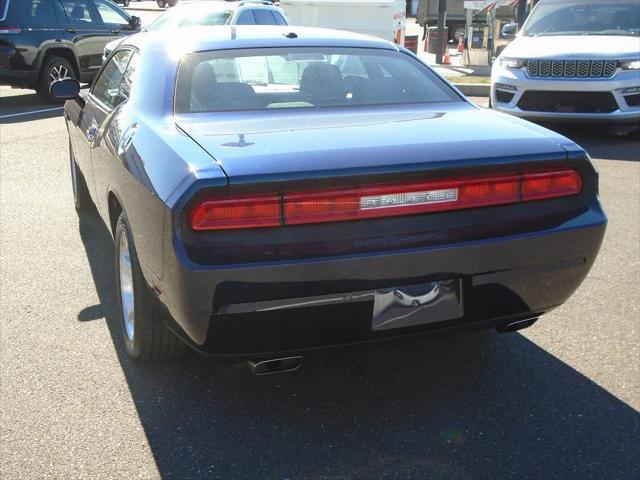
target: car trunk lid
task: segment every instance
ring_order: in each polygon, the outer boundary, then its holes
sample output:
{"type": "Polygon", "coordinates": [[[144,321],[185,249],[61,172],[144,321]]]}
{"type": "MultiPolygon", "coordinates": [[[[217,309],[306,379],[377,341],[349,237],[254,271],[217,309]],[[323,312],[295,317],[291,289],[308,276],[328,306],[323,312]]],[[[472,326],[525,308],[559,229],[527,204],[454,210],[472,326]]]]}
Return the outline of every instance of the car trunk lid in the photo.
{"type": "Polygon", "coordinates": [[[560,144],[567,139],[515,118],[483,111],[465,103],[455,104],[440,104],[427,107],[400,107],[345,109],[270,111],[183,115],[177,117],[177,125],[211,155],[227,173],[230,187],[277,183],[292,183],[311,181],[322,184],[339,182],[355,176],[390,175],[458,168],[473,168],[484,162],[492,164],[514,164],[548,159],[559,160],[567,157],[560,144]]]}

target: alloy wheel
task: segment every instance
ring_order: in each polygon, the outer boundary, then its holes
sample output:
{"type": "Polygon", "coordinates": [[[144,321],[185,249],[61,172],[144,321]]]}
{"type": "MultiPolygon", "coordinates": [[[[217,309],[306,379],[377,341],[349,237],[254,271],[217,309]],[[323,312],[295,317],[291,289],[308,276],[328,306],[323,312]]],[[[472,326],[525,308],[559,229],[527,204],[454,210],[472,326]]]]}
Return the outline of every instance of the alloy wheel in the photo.
{"type": "Polygon", "coordinates": [[[69,70],[66,65],[60,64],[54,64],[50,70],[49,75],[49,82],[50,84],[58,80],[66,79],[71,77],[69,70]]]}
{"type": "Polygon", "coordinates": [[[75,202],[77,199],[78,192],[77,177],[77,172],[76,170],[77,168],[74,160],[71,156],[70,160],[72,188],[74,200],[75,202]]]}
{"type": "Polygon", "coordinates": [[[124,232],[120,237],[118,244],[118,251],[119,259],[118,263],[122,312],[125,333],[129,341],[133,343],[135,334],[135,301],[133,285],[133,277],[130,253],[128,245],[127,235],[124,232]]]}

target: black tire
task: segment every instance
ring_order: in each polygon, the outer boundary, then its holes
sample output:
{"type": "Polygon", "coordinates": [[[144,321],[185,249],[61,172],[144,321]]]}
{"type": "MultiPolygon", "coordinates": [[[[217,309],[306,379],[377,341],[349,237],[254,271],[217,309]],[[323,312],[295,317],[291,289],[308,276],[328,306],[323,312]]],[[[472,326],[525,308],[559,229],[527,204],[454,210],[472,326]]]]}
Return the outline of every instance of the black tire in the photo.
{"type": "Polygon", "coordinates": [[[115,233],[115,259],[116,291],[120,315],[120,322],[126,351],[136,361],[142,363],[154,363],[177,358],[190,351],[187,345],[168,328],[163,319],[163,315],[167,315],[154,297],[141,272],[131,230],[126,215],[122,212],[117,221],[115,233]],[[133,292],[132,333],[128,333],[123,305],[121,265],[121,250],[127,252],[131,268],[131,281],[124,288],[133,292]]]}
{"type": "Polygon", "coordinates": [[[76,78],[76,73],[72,65],[64,58],[56,56],[47,56],[44,60],[36,86],[36,92],[43,100],[49,103],[64,103],[53,98],[50,93],[50,85],[55,80],[63,78],[76,78]]]}
{"type": "Polygon", "coordinates": [[[74,157],[70,140],[69,143],[69,152],[70,168],[72,189],[75,209],[79,212],[85,212],[93,209],[93,205],[84,176],[78,167],[74,157]]]}
{"type": "Polygon", "coordinates": [[[492,104],[491,93],[489,96],[488,108],[491,109],[493,108],[492,104]]]}
{"type": "Polygon", "coordinates": [[[167,4],[167,1],[165,0],[157,0],[157,3],[160,8],[165,8],[167,4]]]}
{"type": "Polygon", "coordinates": [[[128,7],[130,3],[130,0],[122,0],[122,3],[124,7],[128,7]]]}

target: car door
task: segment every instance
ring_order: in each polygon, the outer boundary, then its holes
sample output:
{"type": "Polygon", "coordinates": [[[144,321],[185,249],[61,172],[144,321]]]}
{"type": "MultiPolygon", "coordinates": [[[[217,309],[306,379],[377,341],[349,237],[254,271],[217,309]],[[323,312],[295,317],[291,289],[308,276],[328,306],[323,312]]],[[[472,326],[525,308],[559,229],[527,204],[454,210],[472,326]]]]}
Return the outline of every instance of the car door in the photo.
{"type": "Polygon", "coordinates": [[[134,51],[126,49],[118,51],[109,61],[97,77],[90,90],[85,96],[85,102],[76,119],[70,119],[75,125],[77,130],[74,145],[76,160],[81,168],[91,195],[100,210],[104,199],[100,199],[96,192],[94,152],[102,143],[105,129],[105,122],[114,108],[121,103],[120,89],[125,70],[134,51]]]}
{"type": "Polygon", "coordinates": [[[114,36],[101,20],[96,9],[91,0],[59,0],[66,15],[66,21],[65,30],[67,34],[67,38],[74,46],[79,62],[81,81],[86,82],[91,81],[102,65],[102,57],[104,46],[114,36]]]}
{"type": "MultiPolygon", "coordinates": [[[[104,95],[101,94],[102,84],[98,85],[100,79],[96,79],[97,88],[93,91],[94,101],[98,100],[101,108],[95,111],[96,122],[99,126],[99,139],[93,143],[91,151],[91,161],[94,174],[94,179],[99,208],[103,214],[104,218],[108,218],[108,208],[107,199],[109,188],[114,177],[114,173],[118,167],[114,162],[119,162],[119,150],[125,147],[125,143],[130,140],[135,132],[135,125],[129,122],[127,115],[123,115],[120,109],[128,99],[139,56],[137,52],[130,50],[119,50],[112,59],[121,58],[124,71],[121,76],[119,72],[111,80],[121,79],[117,87],[110,85],[106,88],[117,88],[117,93],[104,95]],[[102,99],[97,99],[102,95],[102,99]]],[[[136,167],[128,165],[132,168],[136,167]]]]}
{"type": "Polygon", "coordinates": [[[125,37],[135,32],[137,28],[131,26],[131,18],[109,0],[92,0],[95,6],[99,16],[106,30],[111,33],[111,40],[125,37]]]}

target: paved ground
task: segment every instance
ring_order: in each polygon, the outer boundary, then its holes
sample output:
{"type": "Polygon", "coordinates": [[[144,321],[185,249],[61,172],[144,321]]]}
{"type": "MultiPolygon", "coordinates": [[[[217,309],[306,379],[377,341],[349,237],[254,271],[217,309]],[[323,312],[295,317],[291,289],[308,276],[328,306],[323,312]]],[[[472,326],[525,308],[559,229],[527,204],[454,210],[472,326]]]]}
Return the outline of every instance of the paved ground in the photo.
{"type": "Polygon", "coordinates": [[[612,136],[601,129],[575,129],[564,132],[590,150],[601,173],[601,196],[610,221],[602,251],[590,275],[571,301],[527,331],[502,336],[492,332],[430,339],[310,356],[297,374],[253,378],[240,366],[225,366],[204,358],[192,357],[173,365],[151,368],[134,366],[124,354],[120,339],[113,291],[112,244],[105,228],[91,216],[78,217],[72,207],[65,127],[59,111],[36,103],[34,94],[1,88],[0,145],[0,479],[75,478],[367,479],[525,479],[639,479],[640,391],[640,141],[612,136]],[[46,112],[6,117],[44,108],[46,112]]]}

